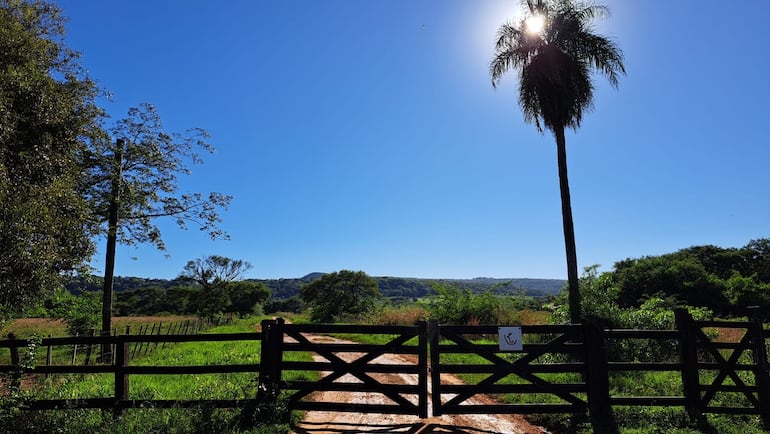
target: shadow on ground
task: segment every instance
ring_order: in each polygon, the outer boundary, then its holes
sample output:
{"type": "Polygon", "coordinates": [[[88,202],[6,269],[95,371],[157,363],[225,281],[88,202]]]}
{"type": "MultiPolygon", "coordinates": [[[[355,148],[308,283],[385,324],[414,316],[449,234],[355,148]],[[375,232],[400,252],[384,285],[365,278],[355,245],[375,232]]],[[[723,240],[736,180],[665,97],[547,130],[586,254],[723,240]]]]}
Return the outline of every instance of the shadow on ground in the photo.
{"type": "Polygon", "coordinates": [[[324,433],[333,434],[337,433],[344,434],[367,433],[387,434],[391,433],[396,434],[511,434],[494,431],[484,430],[471,427],[457,426],[429,423],[391,424],[364,424],[330,423],[310,423],[304,422],[292,428],[295,434],[320,434],[324,433]]]}

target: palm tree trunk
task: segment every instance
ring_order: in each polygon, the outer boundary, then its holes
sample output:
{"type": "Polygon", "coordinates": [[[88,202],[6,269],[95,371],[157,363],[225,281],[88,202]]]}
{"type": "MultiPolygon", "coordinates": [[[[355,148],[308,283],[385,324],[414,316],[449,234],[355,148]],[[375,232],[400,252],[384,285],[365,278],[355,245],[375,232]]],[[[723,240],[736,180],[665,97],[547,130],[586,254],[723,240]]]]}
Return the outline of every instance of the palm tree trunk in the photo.
{"type": "Polygon", "coordinates": [[[579,290],[579,283],[574,230],[567,167],[566,144],[564,131],[564,127],[553,128],[557,144],[557,150],[558,168],[560,188],[565,246],[567,267],[568,285],[568,293],[570,320],[573,323],[579,323],[581,319],[581,296],[579,290]]]}

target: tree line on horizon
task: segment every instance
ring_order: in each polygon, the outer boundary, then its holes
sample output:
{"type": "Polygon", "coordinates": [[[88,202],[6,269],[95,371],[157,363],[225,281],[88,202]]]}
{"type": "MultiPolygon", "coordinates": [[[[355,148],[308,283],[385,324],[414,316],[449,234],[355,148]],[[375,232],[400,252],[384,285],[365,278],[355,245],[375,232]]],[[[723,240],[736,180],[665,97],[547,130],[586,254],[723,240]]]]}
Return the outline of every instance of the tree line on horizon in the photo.
{"type": "MultiPolygon", "coordinates": [[[[668,303],[706,308],[722,316],[741,315],[744,307],[755,305],[770,311],[770,239],[756,239],[739,248],[723,248],[711,245],[689,247],[667,254],[626,259],[615,263],[611,271],[597,274],[598,266],[589,267],[581,281],[581,294],[587,300],[583,307],[583,317],[600,316],[608,309],[636,309],[652,298],[667,299],[668,303]]],[[[205,288],[200,265],[213,260],[215,264],[237,264],[242,274],[251,264],[215,256],[189,262],[187,277],[172,279],[116,278],[115,310],[117,315],[181,314],[211,316],[232,313],[242,315],[281,312],[303,312],[313,304],[303,297],[303,288],[318,284],[327,276],[341,273],[314,273],[303,278],[264,280],[219,278],[221,288],[214,290],[205,288]],[[188,272],[198,266],[197,279],[188,272]]],[[[552,305],[566,306],[566,302],[555,295],[558,291],[541,291],[521,288],[495,287],[489,279],[439,280],[387,277],[370,277],[361,272],[365,277],[357,275],[347,284],[353,292],[357,281],[375,285],[376,291],[364,292],[378,301],[378,306],[401,306],[415,304],[441,295],[439,288],[456,288],[469,298],[485,294],[498,299],[514,299],[522,301],[528,308],[545,309],[552,305]]],[[[71,280],[67,286],[71,293],[98,293],[101,286],[97,276],[89,288],[80,280],[71,280]]],[[[565,282],[561,281],[561,291],[565,290],[565,282]]]]}

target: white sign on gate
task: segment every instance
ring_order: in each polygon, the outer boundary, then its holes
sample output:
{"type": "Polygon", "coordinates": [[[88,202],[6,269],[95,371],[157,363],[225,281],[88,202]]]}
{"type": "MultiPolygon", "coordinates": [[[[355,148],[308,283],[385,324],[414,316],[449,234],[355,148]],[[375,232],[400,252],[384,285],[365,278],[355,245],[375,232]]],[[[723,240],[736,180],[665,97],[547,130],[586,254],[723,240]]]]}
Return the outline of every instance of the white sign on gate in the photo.
{"type": "Polygon", "coordinates": [[[522,331],[521,327],[498,327],[499,343],[499,347],[500,351],[523,351],[522,335],[522,331]]]}

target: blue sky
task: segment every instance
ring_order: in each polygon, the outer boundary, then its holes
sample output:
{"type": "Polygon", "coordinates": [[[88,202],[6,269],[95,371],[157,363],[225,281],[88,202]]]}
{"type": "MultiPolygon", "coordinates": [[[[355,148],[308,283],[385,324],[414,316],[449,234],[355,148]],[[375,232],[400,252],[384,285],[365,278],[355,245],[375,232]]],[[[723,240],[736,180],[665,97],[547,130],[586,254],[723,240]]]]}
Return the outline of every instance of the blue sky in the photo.
{"type": "MultiPolygon", "coordinates": [[[[362,270],[371,275],[437,278],[503,277],[566,278],[554,139],[522,121],[513,75],[494,90],[487,71],[497,27],[517,14],[518,1],[466,0],[387,0],[135,1],[58,0],[69,20],[67,44],[83,53],[82,64],[114,97],[105,107],[115,120],[143,101],[155,104],[169,131],[200,127],[210,131],[217,152],[181,181],[181,191],[218,191],[235,196],[231,207],[221,215],[231,241],[213,241],[196,229],[178,230],[171,221],[160,224],[168,250],[119,246],[116,268],[117,275],[168,278],[176,277],[188,260],[218,254],[252,262],[251,278],[297,277],[315,271],[362,270]]],[[[607,0],[613,16],[597,23],[597,31],[613,38],[624,50],[627,72],[617,92],[598,76],[594,108],[577,132],[568,132],[567,144],[579,267],[600,263],[605,271],[624,258],[667,253],[694,245],[742,246],[752,239],[770,237],[770,103],[770,1],[750,0],[735,5],[715,0],[607,0]]],[[[103,248],[92,263],[102,273],[103,248]]]]}

